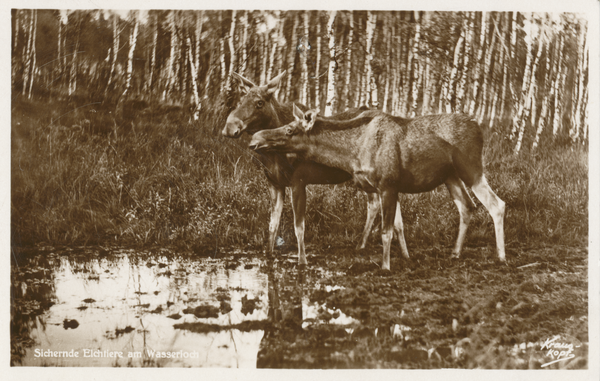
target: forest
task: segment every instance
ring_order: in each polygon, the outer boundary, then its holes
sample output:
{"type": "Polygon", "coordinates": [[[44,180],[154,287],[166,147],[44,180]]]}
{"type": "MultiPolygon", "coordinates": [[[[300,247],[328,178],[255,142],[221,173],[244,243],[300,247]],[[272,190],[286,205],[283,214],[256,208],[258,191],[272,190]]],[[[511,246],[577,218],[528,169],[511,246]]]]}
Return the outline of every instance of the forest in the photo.
{"type": "MultiPolygon", "coordinates": [[[[151,10],[147,11],[12,9],[11,24],[11,365],[75,366],[66,359],[32,358],[33,348],[78,347],[70,337],[102,349],[130,348],[174,351],[191,348],[215,356],[226,350],[236,353],[217,366],[237,366],[243,340],[234,340],[244,325],[257,344],[245,366],[291,368],[383,368],[586,369],[595,366],[588,358],[589,162],[588,84],[590,47],[587,15],[571,13],[396,11],[151,10]],[[506,263],[498,261],[492,216],[476,201],[460,259],[450,258],[459,227],[459,212],[445,186],[426,193],[400,195],[399,202],[410,259],[404,258],[397,240],[392,242],[390,270],[382,270],[381,218],[377,218],[365,248],[357,250],[367,214],[367,195],[352,183],[306,186],[306,269],[299,267],[292,204],[285,199],[273,256],[267,256],[272,205],[261,154],[249,149],[249,133],[236,139],[222,135],[228,115],[241,103],[243,87],[234,73],[261,87],[284,72],[274,96],[289,108],[294,101],[328,116],[361,106],[406,118],[442,113],[465,113],[478,122],[484,134],[483,165],[488,184],[505,204],[504,227],[506,263]],[[576,347],[574,358],[555,359],[543,344],[557,338],[576,347]],[[240,322],[255,309],[266,320],[240,322]],[[213,329],[228,339],[214,342],[213,329]],[[352,317],[351,326],[334,321],[352,317]]],[[[112,362],[102,366],[216,366],[212,363],[112,362]]]]}
{"type": "MultiPolygon", "coordinates": [[[[192,242],[216,244],[217,235],[230,244],[262,245],[268,205],[264,180],[244,141],[220,137],[226,116],[235,108],[240,96],[233,71],[261,85],[281,72],[287,71],[277,94],[282,102],[299,102],[328,115],[363,105],[405,117],[458,112],[472,115],[486,128],[486,162],[493,175],[495,164],[506,161],[538,169],[536,161],[553,152],[570,151],[587,157],[588,131],[587,114],[589,58],[586,17],[569,13],[387,11],[323,11],[159,10],[118,12],[109,10],[12,10],[12,70],[13,242],[105,242],[109,237],[117,242],[155,243],[180,241],[174,237],[192,237],[192,242]],[[49,165],[26,170],[27,163],[49,165]],[[19,172],[13,166],[21,156],[19,172]]],[[[339,198],[354,217],[363,213],[362,194],[345,185],[341,194],[319,189],[313,196],[318,206],[339,198]],[[351,193],[360,201],[345,199],[351,193]]],[[[345,231],[351,237],[363,218],[343,218],[324,205],[312,218],[324,222],[319,231],[345,231]],[[358,221],[349,231],[340,221],[358,221]]],[[[530,213],[524,221],[525,231],[536,230],[530,213]]],[[[534,182],[532,169],[513,169],[534,182]]],[[[535,187],[547,186],[548,175],[539,173],[543,180],[535,187]]],[[[516,193],[519,180],[512,178],[501,184],[515,183],[516,193]]],[[[581,187],[587,190],[587,174],[581,187]]]]}

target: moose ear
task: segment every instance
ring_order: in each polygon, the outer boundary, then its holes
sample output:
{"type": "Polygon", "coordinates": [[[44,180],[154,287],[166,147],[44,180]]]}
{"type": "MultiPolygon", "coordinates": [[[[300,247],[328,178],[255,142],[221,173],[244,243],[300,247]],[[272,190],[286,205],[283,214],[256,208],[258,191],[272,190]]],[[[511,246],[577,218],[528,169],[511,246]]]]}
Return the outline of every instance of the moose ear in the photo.
{"type": "Polygon", "coordinates": [[[281,81],[281,80],[286,73],[286,69],[284,71],[274,78],[269,81],[267,85],[267,94],[273,94],[277,89],[281,81]]]}
{"type": "Polygon", "coordinates": [[[303,126],[305,130],[305,132],[309,132],[313,127],[319,112],[319,109],[314,109],[307,111],[304,115],[303,126]]]}
{"type": "Polygon", "coordinates": [[[304,114],[302,110],[294,103],[293,106],[293,114],[295,118],[297,121],[301,121],[303,120],[305,115],[304,114]]]}

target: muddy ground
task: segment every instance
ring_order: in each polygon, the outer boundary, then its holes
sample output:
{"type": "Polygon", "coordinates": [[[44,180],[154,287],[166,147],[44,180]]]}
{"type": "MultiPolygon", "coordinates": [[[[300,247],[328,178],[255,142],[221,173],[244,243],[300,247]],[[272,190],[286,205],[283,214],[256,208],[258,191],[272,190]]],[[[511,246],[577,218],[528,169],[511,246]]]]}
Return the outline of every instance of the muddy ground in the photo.
{"type": "Polygon", "coordinates": [[[318,254],[309,258],[309,267],[303,272],[298,270],[294,260],[276,262],[273,277],[284,280],[284,286],[279,286],[280,299],[297,300],[302,293],[311,301],[325,306],[320,312],[327,318],[339,311],[358,320],[351,328],[328,324],[315,324],[302,328],[298,314],[285,315],[267,331],[258,361],[259,367],[306,368],[514,368],[522,369],[557,368],[581,369],[587,367],[588,315],[587,250],[560,246],[542,248],[524,247],[507,251],[508,265],[498,262],[491,248],[466,248],[459,260],[449,259],[450,252],[446,249],[411,250],[411,260],[400,259],[398,251],[392,259],[390,272],[380,270],[381,246],[358,252],[343,246],[309,250],[318,254]],[[543,342],[559,335],[562,341],[574,343],[574,359],[547,365],[553,360],[543,342]]]}
{"type": "MultiPolygon", "coordinates": [[[[381,246],[374,245],[360,251],[345,247],[308,247],[308,267],[299,268],[293,246],[279,251],[273,260],[261,253],[220,249],[202,253],[161,252],[163,267],[159,276],[168,276],[176,258],[186,257],[198,265],[195,271],[218,266],[225,276],[235,270],[259,268],[258,273],[267,274],[266,298],[242,297],[240,316],[251,316],[255,309],[264,309],[266,318],[222,327],[209,319],[231,313],[229,290],[217,288],[208,296],[214,307],[208,308],[205,300],[198,300],[172,312],[173,306],[148,306],[147,315],[164,314],[175,329],[199,333],[230,330],[264,332],[256,356],[256,366],[260,368],[401,368],[568,369],[585,369],[588,365],[588,254],[585,248],[556,246],[511,248],[507,253],[508,264],[499,263],[493,247],[465,248],[460,259],[449,259],[450,248],[411,249],[411,260],[402,259],[396,247],[392,252],[391,271],[380,271],[381,246]],[[548,340],[573,346],[569,354],[552,353],[548,340]],[[186,324],[179,320],[183,314],[188,316],[186,324]]],[[[54,297],[43,297],[45,289],[54,287],[45,251],[13,255],[12,270],[11,361],[16,365],[25,351],[36,344],[28,337],[32,322],[52,306],[54,297]],[[22,283],[30,284],[27,299],[19,297],[22,283]]],[[[109,255],[106,249],[86,250],[84,261],[109,255]]]]}

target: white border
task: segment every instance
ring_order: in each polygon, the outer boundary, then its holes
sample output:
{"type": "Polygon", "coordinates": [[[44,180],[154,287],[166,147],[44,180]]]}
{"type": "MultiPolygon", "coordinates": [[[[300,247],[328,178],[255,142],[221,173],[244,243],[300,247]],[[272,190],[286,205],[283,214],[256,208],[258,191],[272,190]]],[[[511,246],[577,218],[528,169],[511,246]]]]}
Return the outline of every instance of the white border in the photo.
{"type": "Polygon", "coordinates": [[[0,320],[4,323],[0,332],[0,367],[7,367],[0,372],[10,380],[83,379],[117,379],[174,380],[182,378],[249,380],[277,379],[302,380],[315,378],[333,380],[357,380],[383,378],[394,380],[400,379],[423,380],[442,377],[445,381],[470,379],[503,380],[564,380],[568,378],[580,380],[600,380],[600,353],[598,349],[600,341],[600,325],[598,303],[600,294],[599,279],[599,243],[596,235],[600,226],[597,215],[600,210],[598,165],[599,161],[600,107],[599,2],[594,0],[557,0],[535,1],[513,0],[494,1],[460,0],[385,1],[381,0],[358,1],[354,0],[295,0],[279,1],[267,0],[247,2],[228,0],[213,1],[151,0],[132,0],[125,2],[121,0],[71,0],[23,1],[9,0],[1,4],[0,41],[3,53],[0,61],[3,77],[2,87],[5,95],[0,103],[4,124],[0,131],[3,137],[0,141],[4,148],[0,150],[0,170],[2,175],[0,189],[0,244],[2,249],[0,267],[4,270],[0,279],[0,320]],[[177,369],[75,368],[38,368],[10,367],[10,334],[9,330],[10,280],[10,151],[11,147],[10,118],[11,71],[10,62],[11,30],[11,8],[72,9],[296,9],[354,9],[385,10],[506,11],[575,12],[587,15],[589,23],[590,70],[589,91],[589,132],[590,138],[589,161],[590,165],[589,180],[590,241],[589,256],[589,333],[590,351],[587,371],[529,370],[401,370],[318,370],[314,371],[286,370],[177,369]]]}

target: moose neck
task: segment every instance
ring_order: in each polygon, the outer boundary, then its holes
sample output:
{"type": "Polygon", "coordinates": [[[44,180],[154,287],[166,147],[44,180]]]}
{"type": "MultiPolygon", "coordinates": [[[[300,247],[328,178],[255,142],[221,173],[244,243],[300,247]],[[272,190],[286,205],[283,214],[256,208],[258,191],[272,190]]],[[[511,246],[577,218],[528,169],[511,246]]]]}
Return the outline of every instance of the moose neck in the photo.
{"type": "Polygon", "coordinates": [[[353,173],[353,168],[359,148],[359,141],[363,131],[360,127],[364,126],[370,122],[373,118],[359,118],[348,121],[344,121],[326,120],[318,119],[315,123],[312,131],[307,134],[298,135],[291,139],[290,144],[291,150],[302,154],[305,159],[310,160],[332,167],[338,168],[350,173],[353,173]]]}

